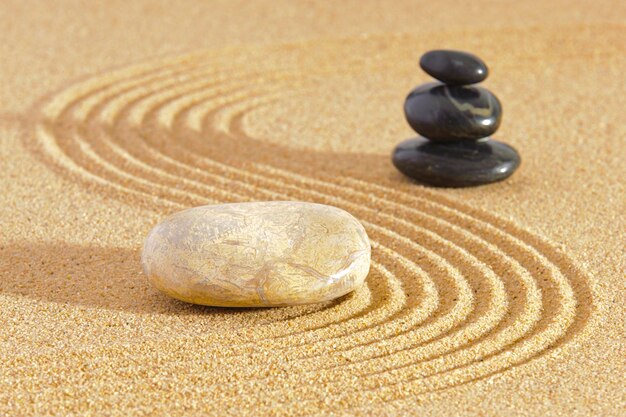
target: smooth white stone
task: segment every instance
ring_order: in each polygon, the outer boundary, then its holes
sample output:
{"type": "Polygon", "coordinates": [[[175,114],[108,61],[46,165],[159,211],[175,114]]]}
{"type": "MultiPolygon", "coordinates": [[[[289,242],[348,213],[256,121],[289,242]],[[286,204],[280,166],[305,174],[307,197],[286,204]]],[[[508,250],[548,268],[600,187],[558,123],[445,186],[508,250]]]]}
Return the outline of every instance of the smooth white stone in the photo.
{"type": "Polygon", "coordinates": [[[352,215],[336,207],[305,202],[280,201],[228,204],[197,207],[174,214],[157,225],[147,236],[142,255],[144,272],[159,290],[175,298],[192,303],[216,306],[256,307],[305,304],[328,301],[349,293],[362,284],[369,271],[371,248],[365,229],[352,215]]]}

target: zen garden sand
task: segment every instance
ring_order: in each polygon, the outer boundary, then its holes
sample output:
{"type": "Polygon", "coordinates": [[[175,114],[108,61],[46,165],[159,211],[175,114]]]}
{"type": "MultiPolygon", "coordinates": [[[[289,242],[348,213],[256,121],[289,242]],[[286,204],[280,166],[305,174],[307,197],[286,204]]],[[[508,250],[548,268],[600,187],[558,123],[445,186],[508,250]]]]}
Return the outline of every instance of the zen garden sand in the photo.
{"type": "Polygon", "coordinates": [[[0,6],[0,314],[0,415],[226,416],[603,415],[625,414],[624,162],[623,84],[626,52],[624,41],[625,4],[616,1],[442,2],[322,1],[191,1],[25,2],[6,0],[0,6]],[[240,309],[194,306],[156,291],[142,271],[140,251],[147,232],[170,214],[193,206],[267,200],[297,200],[336,206],[352,214],[363,225],[371,241],[371,269],[362,287],[332,302],[282,308],[240,309]],[[440,47],[474,52],[489,64],[490,76],[483,84],[498,95],[505,112],[495,139],[511,144],[524,157],[521,167],[504,182],[468,189],[436,189],[418,185],[395,170],[389,158],[394,145],[415,135],[403,119],[402,104],[409,89],[431,79],[417,65],[422,52],[440,47]]]}

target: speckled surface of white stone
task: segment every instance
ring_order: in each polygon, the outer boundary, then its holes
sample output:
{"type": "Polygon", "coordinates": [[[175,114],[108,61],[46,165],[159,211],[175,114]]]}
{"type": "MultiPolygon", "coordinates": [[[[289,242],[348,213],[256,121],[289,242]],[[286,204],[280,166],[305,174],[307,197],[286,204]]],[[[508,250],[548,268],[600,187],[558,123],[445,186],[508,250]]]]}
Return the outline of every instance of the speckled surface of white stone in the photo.
{"type": "Polygon", "coordinates": [[[142,255],[142,263],[145,273],[153,284],[164,293],[187,302],[212,306],[257,307],[295,305],[328,301],[349,293],[362,284],[369,272],[371,248],[365,229],[352,215],[336,207],[312,203],[292,201],[238,203],[197,207],[174,214],[155,226],[146,239],[142,255]]]}

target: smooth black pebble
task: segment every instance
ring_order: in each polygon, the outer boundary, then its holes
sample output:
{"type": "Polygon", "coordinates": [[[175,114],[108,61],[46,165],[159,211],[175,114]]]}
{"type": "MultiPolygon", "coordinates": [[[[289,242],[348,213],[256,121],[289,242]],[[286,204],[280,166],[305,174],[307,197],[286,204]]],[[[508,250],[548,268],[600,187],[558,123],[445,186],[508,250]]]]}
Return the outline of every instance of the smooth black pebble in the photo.
{"type": "Polygon", "coordinates": [[[434,50],[426,53],[420,58],[420,65],[423,70],[433,77],[449,85],[462,85],[478,83],[487,78],[488,74],[488,69],[484,61],[472,54],[460,51],[446,50],[434,50]]]}
{"type": "Polygon", "coordinates": [[[429,83],[417,87],[407,96],[404,106],[405,117],[410,126],[419,134],[434,141],[444,141],[474,140],[490,136],[498,129],[502,116],[502,107],[496,96],[485,88],[473,86],[449,86],[439,83],[429,83]]]}
{"type": "Polygon", "coordinates": [[[464,141],[445,143],[437,143],[421,138],[415,138],[400,143],[395,149],[392,156],[393,163],[398,170],[407,176],[425,184],[443,187],[460,187],[473,186],[490,183],[502,180],[510,176],[518,167],[521,161],[519,154],[515,149],[504,143],[492,140],[477,141],[464,141]]]}

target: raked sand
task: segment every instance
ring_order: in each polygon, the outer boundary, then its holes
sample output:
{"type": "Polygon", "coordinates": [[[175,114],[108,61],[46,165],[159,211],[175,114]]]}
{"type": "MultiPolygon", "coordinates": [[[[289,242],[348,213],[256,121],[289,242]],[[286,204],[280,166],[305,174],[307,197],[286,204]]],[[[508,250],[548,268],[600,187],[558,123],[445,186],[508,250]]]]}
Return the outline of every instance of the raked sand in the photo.
{"type": "Polygon", "coordinates": [[[625,6],[617,1],[334,2],[244,1],[32,2],[4,1],[0,12],[0,415],[160,415],[164,416],[377,415],[622,415],[625,411],[625,168],[624,83],[626,79],[625,6]],[[363,223],[372,241],[372,269],[364,287],[349,296],[320,305],[255,310],[198,307],[170,299],[151,287],[141,272],[139,251],[147,231],[168,213],[195,205],[264,200],[302,200],[334,205],[352,213],[363,223]],[[504,121],[496,137],[516,147],[524,158],[520,170],[506,182],[469,189],[431,189],[410,182],[393,169],[389,155],[396,143],[413,135],[403,118],[402,103],[410,88],[429,79],[417,66],[420,53],[433,48],[466,49],[484,58],[492,72],[485,84],[503,101],[504,121]]]}

